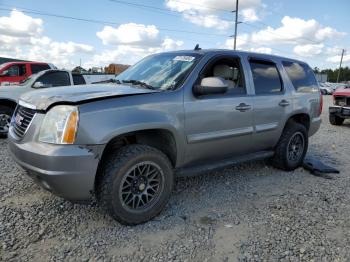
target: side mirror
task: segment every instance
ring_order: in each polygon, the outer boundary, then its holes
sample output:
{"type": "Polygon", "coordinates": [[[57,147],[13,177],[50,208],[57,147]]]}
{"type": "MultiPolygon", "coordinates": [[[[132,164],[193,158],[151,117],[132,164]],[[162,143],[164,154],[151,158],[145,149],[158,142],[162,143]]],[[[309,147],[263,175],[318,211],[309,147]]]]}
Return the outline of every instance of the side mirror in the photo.
{"type": "Polygon", "coordinates": [[[219,77],[206,77],[201,80],[201,84],[199,85],[194,86],[193,91],[194,95],[198,96],[216,94],[222,94],[227,92],[228,88],[228,86],[226,82],[223,78],[219,77]]]}
{"type": "Polygon", "coordinates": [[[43,83],[39,81],[37,82],[35,82],[32,87],[38,89],[42,88],[46,88],[50,86],[46,85],[43,83]]]}
{"type": "Polygon", "coordinates": [[[9,74],[8,70],[4,70],[0,75],[1,76],[9,76],[9,74]]]}

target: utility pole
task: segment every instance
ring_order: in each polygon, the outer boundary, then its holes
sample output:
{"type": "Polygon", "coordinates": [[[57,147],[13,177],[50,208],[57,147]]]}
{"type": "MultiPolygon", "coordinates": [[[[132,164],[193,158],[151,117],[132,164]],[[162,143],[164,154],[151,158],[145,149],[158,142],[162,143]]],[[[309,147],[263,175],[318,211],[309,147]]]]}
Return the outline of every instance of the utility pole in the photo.
{"type": "Polygon", "coordinates": [[[337,84],[339,81],[341,68],[343,59],[343,54],[344,56],[345,49],[342,49],[341,59],[340,62],[338,74],[337,79],[337,84]]]}
{"type": "Polygon", "coordinates": [[[235,27],[234,42],[234,50],[236,50],[237,33],[238,17],[238,1],[240,0],[236,0],[236,8],[234,12],[235,12],[235,27]]]}

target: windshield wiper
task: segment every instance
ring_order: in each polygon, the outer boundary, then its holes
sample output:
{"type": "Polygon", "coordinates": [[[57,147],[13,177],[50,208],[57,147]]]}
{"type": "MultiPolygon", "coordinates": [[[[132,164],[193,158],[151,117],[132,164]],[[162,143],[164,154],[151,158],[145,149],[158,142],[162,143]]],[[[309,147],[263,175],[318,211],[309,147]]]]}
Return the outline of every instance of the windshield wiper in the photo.
{"type": "Polygon", "coordinates": [[[109,80],[104,80],[90,83],[93,84],[97,84],[108,83],[112,83],[121,84],[121,81],[120,81],[116,79],[107,79],[109,80]]]}
{"type": "Polygon", "coordinates": [[[155,90],[158,89],[144,82],[137,80],[122,80],[123,83],[131,83],[133,85],[137,85],[148,88],[149,89],[155,90]]]}

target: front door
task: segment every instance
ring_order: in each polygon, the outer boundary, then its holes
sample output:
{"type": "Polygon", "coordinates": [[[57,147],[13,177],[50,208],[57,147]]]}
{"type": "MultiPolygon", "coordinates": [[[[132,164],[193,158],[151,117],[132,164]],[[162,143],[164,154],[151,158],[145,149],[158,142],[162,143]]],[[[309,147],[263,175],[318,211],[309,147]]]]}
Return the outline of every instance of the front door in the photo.
{"type": "Polygon", "coordinates": [[[226,93],[218,95],[208,95],[200,97],[191,96],[185,97],[184,105],[185,109],[185,133],[188,143],[185,159],[185,164],[193,164],[200,161],[207,161],[232,157],[252,152],[253,114],[253,98],[247,95],[244,76],[239,58],[232,56],[225,56],[217,58],[210,62],[200,74],[198,81],[202,78],[212,76],[224,78],[230,88],[226,93]]]}

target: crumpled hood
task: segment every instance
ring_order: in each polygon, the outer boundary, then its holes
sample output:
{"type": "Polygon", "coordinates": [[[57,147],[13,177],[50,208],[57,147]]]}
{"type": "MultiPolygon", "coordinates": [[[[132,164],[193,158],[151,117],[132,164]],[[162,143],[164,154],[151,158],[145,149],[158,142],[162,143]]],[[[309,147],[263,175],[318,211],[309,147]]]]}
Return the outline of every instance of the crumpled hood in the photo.
{"type": "Polygon", "coordinates": [[[50,105],[58,103],[76,103],[85,102],[90,100],[101,99],[112,97],[125,96],[158,92],[157,90],[149,90],[151,89],[132,87],[127,85],[107,84],[91,84],[89,85],[82,85],[61,87],[49,88],[31,91],[24,94],[20,97],[20,101],[24,102],[24,104],[28,104],[34,107],[38,110],[46,110],[50,105]]]}
{"type": "Polygon", "coordinates": [[[338,88],[337,88],[333,94],[335,96],[350,96],[350,88],[342,87],[338,88]]]}

